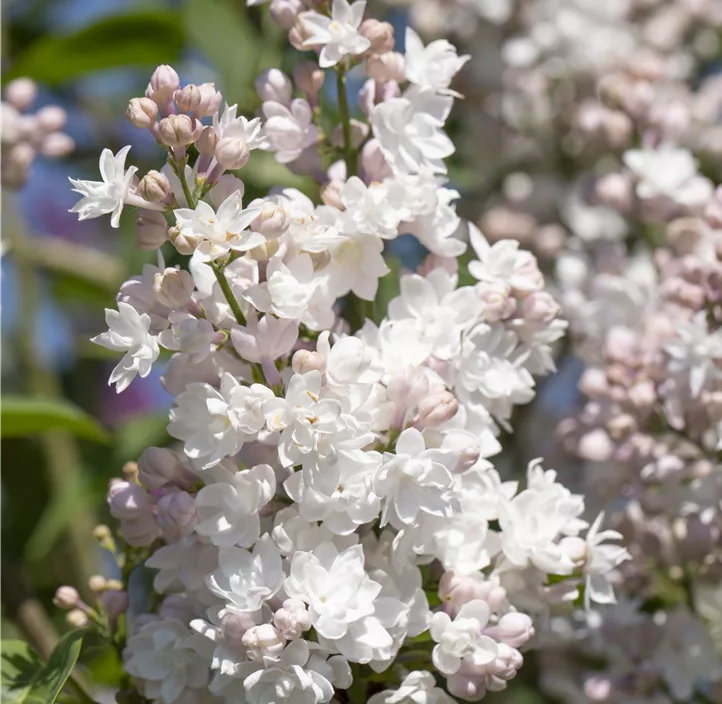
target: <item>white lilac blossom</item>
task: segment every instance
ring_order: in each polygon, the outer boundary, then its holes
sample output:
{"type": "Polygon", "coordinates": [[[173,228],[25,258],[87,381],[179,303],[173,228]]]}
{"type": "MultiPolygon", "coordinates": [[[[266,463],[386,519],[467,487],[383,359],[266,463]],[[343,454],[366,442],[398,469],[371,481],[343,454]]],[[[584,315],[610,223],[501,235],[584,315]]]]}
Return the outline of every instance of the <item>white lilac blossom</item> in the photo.
{"type": "Polygon", "coordinates": [[[144,219],[152,209],[158,244],[190,258],[187,267],[166,267],[163,258],[123,284],[98,343],[125,355],[110,377],[120,391],[152,370],[161,346],[172,354],[162,381],[172,400],[167,430],[175,446],[147,450],[108,491],[109,508],[128,549],[125,565],[155,570],[149,613],[135,616],[131,636],[114,629],[136,694],[164,704],[323,703],[339,700],[354,678],[381,682],[421,649],[431,671],[411,672],[397,688],[373,694],[371,703],[452,704],[448,693],[471,700],[504,688],[524,662],[520,651],[552,609],[584,591],[587,604],[612,602],[615,573],[628,557],[624,548],[606,543],[618,535],[584,522],[585,501],[532,462],[525,482],[504,481],[492,458],[502,450],[500,429],[512,430],[513,410],[535,397],[535,377],[554,369],[555,345],[565,328],[535,256],[513,239],[491,242],[469,224],[473,256],[466,263],[455,202],[461,196],[442,178],[455,147],[444,130],[454,99],[451,81],[468,58],[440,39],[425,47],[409,29],[405,56],[391,51],[393,28],[363,16],[365,3],[336,0],[331,8],[303,9],[300,3],[273,0],[271,14],[288,29],[293,46],[320,52],[291,78],[271,68],[257,80],[262,117],[247,119],[208,85],[181,87],[177,72],[165,65],[155,70],[146,97],[135,99],[129,111],[133,124],[166,138],[168,115],[187,127],[195,147],[173,143],[163,171],[146,177],[142,190],[153,204],[132,192],[135,167],[124,169],[125,150],[103,168],[104,184],[89,185],[78,208],[82,218],[137,205],[144,219]],[[320,202],[292,188],[275,188],[244,205],[243,170],[259,149],[271,151],[278,162],[319,183],[320,202]],[[387,243],[405,234],[430,251],[418,270],[399,272],[388,256],[387,243]],[[364,66],[372,80],[362,97],[367,120],[349,121],[347,72],[364,66]],[[317,95],[325,67],[334,67],[338,82],[339,121],[317,95]],[[430,605],[437,585],[442,606],[430,605]]]}

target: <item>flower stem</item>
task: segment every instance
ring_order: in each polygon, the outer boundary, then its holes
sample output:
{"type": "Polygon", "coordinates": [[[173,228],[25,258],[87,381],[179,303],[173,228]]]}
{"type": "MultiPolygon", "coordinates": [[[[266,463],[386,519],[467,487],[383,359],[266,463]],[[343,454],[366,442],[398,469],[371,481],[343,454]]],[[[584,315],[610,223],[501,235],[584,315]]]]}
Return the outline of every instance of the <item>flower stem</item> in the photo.
{"type": "Polygon", "coordinates": [[[347,94],[346,89],[346,72],[345,68],[340,66],[337,70],[337,91],[339,110],[343,133],[344,143],[344,157],[346,165],[347,174],[347,178],[356,175],[356,156],[352,141],[352,135],[347,94]]]}
{"type": "Polygon", "coordinates": [[[223,269],[215,266],[213,266],[214,273],[221,289],[234,315],[237,322],[241,325],[246,326],[246,319],[234,294],[225,276],[223,269]]]}
{"type": "Polygon", "coordinates": [[[180,161],[176,160],[171,151],[171,156],[169,160],[172,168],[179,180],[185,197],[186,199],[188,208],[195,209],[196,204],[185,174],[185,162],[187,159],[180,161]]]}

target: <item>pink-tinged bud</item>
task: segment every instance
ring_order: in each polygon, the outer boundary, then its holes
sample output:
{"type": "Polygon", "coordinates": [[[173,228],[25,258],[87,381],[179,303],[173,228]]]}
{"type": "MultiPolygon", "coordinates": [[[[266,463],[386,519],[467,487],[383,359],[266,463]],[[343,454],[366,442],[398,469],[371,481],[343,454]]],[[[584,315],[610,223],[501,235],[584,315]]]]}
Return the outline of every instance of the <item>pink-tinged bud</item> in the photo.
{"type": "Polygon", "coordinates": [[[230,646],[236,648],[240,648],[244,647],[243,640],[245,633],[256,626],[250,613],[242,612],[228,612],[221,618],[221,627],[223,634],[224,641],[230,646]]]}
{"type": "Polygon", "coordinates": [[[45,156],[51,158],[60,158],[66,156],[75,150],[75,141],[68,135],[61,132],[52,132],[44,137],[40,145],[40,152],[45,156]]]}
{"type": "Polygon", "coordinates": [[[601,676],[592,676],[585,680],[583,687],[584,695],[592,702],[607,702],[612,694],[613,688],[612,682],[609,677],[601,676]]]}
{"type": "Polygon", "coordinates": [[[43,107],[35,113],[35,117],[41,130],[47,132],[53,132],[61,130],[67,122],[67,112],[61,107],[53,105],[43,107]]]}
{"type": "Polygon", "coordinates": [[[158,113],[158,106],[152,99],[145,97],[135,98],[130,100],[127,108],[126,115],[131,124],[138,128],[149,129],[155,124],[158,113]]]}
{"type": "Polygon", "coordinates": [[[263,102],[276,102],[286,106],[290,105],[292,99],[293,85],[290,79],[283,72],[276,68],[271,68],[262,72],[255,80],[255,87],[258,94],[263,102]]]}
{"type": "Polygon", "coordinates": [[[138,241],[139,248],[145,250],[155,250],[161,247],[168,239],[168,226],[163,214],[157,211],[140,211],[135,221],[135,229],[138,241]]]}
{"type": "Polygon", "coordinates": [[[510,317],[516,311],[516,302],[512,295],[510,286],[501,280],[486,282],[479,282],[476,286],[476,291],[484,305],[483,316],[485,321],[490,322],[496,322],[510,317]]]}
{"type": "Polygon", "coordinates": [[[253,248],[247,252],[247,256],[258,262],[266,262],[276,254],[280,247],[280,242],[278,238],[268,240],[264,243],[253,248]]]}
{"type": "Polygon", "coordinates": [[[577,454],[584,459],[597,462],[603,462],[607,460],[611,457],[614,450],[614,445],[606,432],[602,429],[596,429],[583,436],[580,440],[577,449],[577,454]]]}
{"type": "Polygon", "coordinates": [[[157,503],[157,521],[167,540],[175,541],[182,537],[190,535],[199,521],[193,497],[183,490],[166,494],[157,503]]]}
{"type": "Polygon", "coordinates": [[[360,160],[363,172],[367,179],[371,181],[380,181],[391,175],[391,170],[381,150],[377,139],[372,138],[362,147],[360,160]]]}
{"type": "Polygon", "coordinates": [[[214,83],[206,83],[199,85],[190,84],[176,91],[173,97],[180,111],[189,113],[196,118],[200,118],[214,115],[218,110],[222,101],[222,96],[220,92],[216,90],[214,83]]]}
{"type": "Polygon", "coordinates": [[[159,106],[165,104],[171,100],[174,94],[180,87],[180,80],[176,71],[170,65],[160,65],[155,70],[151,77],[149,84],[146,90],[146,97],[155,101],[159,106]]]}
{"type": "Polygon", "coordinates": [[[303,633],[311,627],[311,618],[304,602],[296,598],[289,598],[284,601],[282,607],[275,612],[273,622],[283,637],[289,640],[300,638],[303,633]]]}
{"type": "Polygon", "coordinates": [[[540,291],[532,293],[525,298],[522,305],[522,314],[525,319],[534,322],[550,323],[560,312],[560,307],[551,295],[544,291],[540,291]]]}
{"type": "Polygon", "coordinates": [[[111,621],[114,621],[129,608],[129,597],[126,591],[122,590],[110,589],[104,592],[100,597],[100,603],[111,621]]]}
{"type": "MultiPolygon", "coordinates": [[[[274,239],[279,237],[286,232],[290,224],[290,217],[287,211],[281,206],[271,201],[265,201],[263,204],[263,209],[261,213],[251,224],[250,228],[251,230],[262,234],[269,239],[274,239]]],[[[261,205],[261,201],[258,202],[254,201],[248,206],[261,205]]]]}
{"type": "Polygon", "coordinates": [[[589,397],[605,396],[609,389],[605,372],[601,369],[597,368],[588,368],[583,372],[579,382],[579,390],[585,395],[589,397]]]}
{"type": "Polygon", "coordinates": [[[79,609],[73,609],[66,614],[66,623],[73,628],[85,628],[89,623],[89,618],[85,612],[79,609]]]}
{"type": "Polygon", "coordinates": [[[104,576],[100,575],[92,575],[88,581],[88,585],[91,591],[97,594],[107,589],[108,580],[104,576]]]}
{"type": "Polygon", "coordinates": [[[288,37],[290,45],[295,49],[299,51],[307,51],[308,47],[304,47],[304,43],[309,36],[307,32],[300,21],[297,20],[294,26],[289,31],[288,37]]]}
{"type": "Polygon", "coordinates": [[[160,304],[173,309],[177,309],[182,308],[189,303],[195,287],[192,275],[188,271],[181,269],[168,267],[161,272],[157,272],[154,276],[153,289],[157,300],[160,304]]]}
{"type": "Polygon", "coordinates": [[[250,157],[250,149],[245,139],[234,137],[220,139],[214,152],[216,160],[225,169],[240,169],[247,163],[250,157]]]}
{"type": "Polygon", "coordinates": [[[596,198],[600,203],[608,206],[622,213],[629,212],[632,206],[634,198],[634,189],[630,178],[628,174],[616,173],[609,173],[599,179],[594,186],[594,193],[596,198]]]}
{"type": "Polygon", "coordinates": [[[296,23],[300,12],[306,9],[301,0],[272,0],[269,8],[271,17],[278,27],[287,31],[292,29],[296,23]]]}
{"type": "Polygon", "coordinates": [[[29,168],[36,156],[36,151],[28,142],[21,142],[14,145],[7,156],[8,161],[18,168],[23,170],[29,168]]]}
{"type": "Polygon", "coordinates": [[[242,638],[242,643],[247,649],[247,657],[251,660],[261,660],[265,657],[277,657],[284,649],[286,642],[285,638],[281,635],[280,631],[270,624],[262,624],[248,629],[242,638]]]}
{"type": "Polygon", "coordinates": [[[564,247],[567,239],[567,234],[565,230],[562,226],[554,224],[547,224],[539,228],[534,238],[533,243],[540,256],[551,259],[555,257],[564,247]]]}
{"type": "Polygon", "coordinates": [[[310,371],[316,371],[325,372],[326,362],[323,356],[316,352],[307,350],[299,350],[294,353],[292,360],[292,367],[294,372],[298,374],[303,374],[310,371]]]}
{"type": "Polygon", "coordinates": [[[628,391],[628,398],[635,408],[642,410],[650,410],[657,400],[657,395],[654,383],[650,380],[643,380],[634,384],[628,391]]]}
{"type": "Polygon", "coordinates": [[[78,607],[80,600],[79,592],[72,586],[60,586],[57,590],[53,599],[53,604],[58,607],[64,610],[69,610],[78,607]]]}
{"type": "Polygon", "coordinates": [[[162,173],[155,170],[150,170],[141,180],[137,189],[137,193],[146,200],[153,203],[159,203],[167,197],[171,189],[170,183],[167,177],[162,173]]]}
{"type": "Polygon", "coordinates": [[[427,428],[435,428],[454,417],[458,411],[459,407],[458,401],[454,395],[447,391],[441,393],[428,396],[422,399],[418,406],[418,411],[416,419],[414,422],[415,427],[422,429],[427,428]]]}
{"type": "Polygon", "coordinates": [[[447,609],[455,612],[462,606],[472,600],[481,599],[488,603],[492,611],[500,610],[506,599],[506,590],[491,580],[487,580],[478,574],[463,575],[452,572],[445,572],[439,583],[438,594],[447,609]]]}
{"type": "Polygon", "coordinates": [[[152,511],[152,503],[149,495],[143,487],[120,480],[113,482],[109,488],[107,500],[110,508],[110,512],[113,517],[120,519],[126,519],[130,520],[141,517],[149,511],[152,511]]]}
{"type": "Polygon", "coordinates": [[[318,64],[311,61],[303,61],[294,67],[293,80],[298,90],[310,97],[315,97],[319,92],[323,86],[325,81],[325,71],[319,67],[318,64]]]}
{"type": "Polygon", "coordinates": [[[367,51],[369,54],[378,55],[393,51],[395,43],[394,40],[394,30],[391,24],[373,19],[367,19],[362,22],[359,28],[359,33],[370,41],[371,45],[367,51]]]}
{"type": "Polygon", "coordinates": [[[493,662],[486,666],[489,675],[493,678],[498,678],[502,681],[498,683],[498,687],[493,687],[491,682],[487,682],[487,686],[493,691],[497,691],[505,687],[505,682],[515,677],[516,674],[523,664],[523,658],[517,650],[503,642],[499,642],[497,649],[497,655],[493,662]]]}
{"type": "Polygon", "coordinates": [[[4,92],[5,99],[15,108],[20,111],[24,111],[32,105],[37,97],[37,84],[31,79],[26,77],[22,77],[13,80],[6,85],[4,92]]]}
{"type": "Polygon", "coordinates": [[[155,447],[149,447],[141,455],[138,460],[139,480],[142,485],[151,490],[157,489],[170,484],[177,486],[184,486],[192,476],[183,466],[182,457],[179,453],[172,449],[155,447]]]}
{"type": "Polygon", "coordinates": [[[511,612],[502,616],[497,625],[485,629],[484,633],[498,641],[501,641],[513,648],[518,648],[530,641],[534,634],[534,627],[531,619],[527,614],[516,612],[511,612]]]}
{"type": "MultiPolygon", "coordinates": [[[[354,148],[358,148],[363,142],[369,134],[369,128],[368,124],[355,119],[351,118],[349,122],[351,129],[351,140],[354,148]]],[[[341,148],[345,143],[345,139],[342,125],[338,124],[334,129],[332,135],[332,142],[334,146],[341,148]]]]}
{"type": "Polygon", "coordinates": [[[340,210],[344,210],[345,208],[340,196],[340,192],[344,185],[343,182],[332,180],[321,189],[321,199],[324,204],[335,207],[340,210]]]}
{"type": "Polygon", "coordinates": [[[185,237],[185,235],[181,234],[177,227],[172,227],[168,229],[168,236],[173,245],[180,254],[185,255],[192,255],[195,250],[195,245],[185,237]]]}
{"type": "Polygon", "coordinates": [[[203,130],[203,124],[194,118],[183,114],[178,115],[170,115],[160,120],[157,126],[157,133],[161,142],[167,146],[185,146],[196,141],[203,130]]]}
{"type": "Polygon", "coordinates": [[[405,60],[403,55],[397,52],[391,51],[381,55],[373,55],[367,58],[366,63],[366,72],[369,77],[380,83],[384,83],[388,81],[395,81],[400,84],[406,80],[405,71],[405,60]]]}
{"type": "Polygon", "coordinates": [[[216,148],[218,143],[218,137],[216,132],[212,126],[208,125],[203,128],[198,139],[195,144],[198,151],[201,155],[209,156],[214,154],[216,148]]]}

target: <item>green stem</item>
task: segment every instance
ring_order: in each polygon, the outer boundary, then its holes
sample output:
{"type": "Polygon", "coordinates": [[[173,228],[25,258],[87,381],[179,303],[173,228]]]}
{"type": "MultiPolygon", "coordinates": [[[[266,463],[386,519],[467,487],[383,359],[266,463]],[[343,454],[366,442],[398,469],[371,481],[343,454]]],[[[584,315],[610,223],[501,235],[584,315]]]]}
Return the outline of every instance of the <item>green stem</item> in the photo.
{"type": "Polygon", "coordinates": [[[343,133],[344,143],[344,157],[346,165],[347,175],[347,179],[356,174],[356,155],[352,140],[352,134],[347,95],[346,88],[346,69],[340,66],[337,70],[337,91],[339,110],[343,133]]]}
{"type": "Polygon", "coordinates": [[[216,278],[223,293],[234,314],[236,321],[241,325],[246,326],[246,319],[234,294],[226,278],[222,268],[217,268],[214,266],[213,268],[216,278]]]}
{"type": "Polygon", "coordinates": [[[189,208],[195,208],[196,204],[185,174],[185,163],[176,161],[172,156],[170,162],[179,180],[189,208]]]}

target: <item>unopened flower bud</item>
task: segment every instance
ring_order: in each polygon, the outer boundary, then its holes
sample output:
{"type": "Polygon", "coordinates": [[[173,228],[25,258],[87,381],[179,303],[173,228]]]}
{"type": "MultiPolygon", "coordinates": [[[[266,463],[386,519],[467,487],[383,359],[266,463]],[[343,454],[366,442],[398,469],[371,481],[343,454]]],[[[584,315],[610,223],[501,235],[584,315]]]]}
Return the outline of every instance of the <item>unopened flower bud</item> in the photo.
{"type": "Polygon", "coordinates": [[[155,250],[161,247],[168,239],[168,226],[163,214],[157,211],[145,210],[147,211],[140,211],[135,221],[135,229],[138,241],[139,248],[145,250],[155,250]]]}
{"type": "Polygon", "coordinates": [[[308,96],[316,96],[324,85],[325,79],[325,72],[319,67],[317,63],[310,61],[303,61],[294,67],[293,80],[297,89],[308,96]]]}
{"type": "Polygon", "coordinates": [[[97,594],[103,591],[107,588],[107,581],[105,577],[101,575],[93,575],[89,578],[88,585],[90,590],[97,594]]]}
{"type": "Polygon", "coordinates": [[[225,169],[240,169],[247,163],[250,157],[250,149],[245,139],[236,137],[222,138],[218,143],[214,152],[216,160],[225,169]]]}
{"type": "Polygon", "coordinates": [[[322,187],[320,196],[324,204],[338,208],[339,210],[343,210],[344,206],[341,200],[340,192],[344,185],[344,183],[333,180],[322,187]]]}
{"type": "Polygon", "coordinates": [[[75,141],[68,135],[61,132],[52,132],[44,137],[39,147],[41,153],[48,158],[58,158],[66,156],[72,152],[75,148],[75,141]]]}
{"type": "Polygon", "coordinates": [[[516,309],[516,303],[512,295],[510,286],[505,282],[500,280],[485,282],[479,282],[476,286],[477,293],[484,304],[483,317],[488,322],[497,322],[512,316],[516,309]]]}
{"type": "Polygon", "coordinates": [[[168,267],[162,272],[158,271],[154,277],[153,290],[159,303],[169,308],[175,309],[184,307],[190,301],[194,288],[194,283],[192,275],[188,271],[181,269],[168,267]]]}
{"type": "Polygon", "coordinates": [[[278,238],[274,239],[268,240],[266,242],[253,248],[247,252],[247,256],[257,262],[266,262],[276,254],[280,247],[280,242],[278,238]]]}
{"type": "MultiPolygon", "coordinates": [[[[263,207],[262,211],[250,225],[251,230],[262,234],[269,239],[274,239],[281,236],[288,228],[290,221],[290,217],[287,211],[283,207],[272,201],[267,201],[262,203],[263,207]]],[[[261,205],[261,201],[256,202],[254,201],[248,206],[261,205]]]]}
{"type": "Polygon", "coordinates": [[[284,638],[288,640],[293,640],[301,637],[302,634],[311,627],[311,618],[304,602],[296,598],[289,598],[284,601],[282,607],[275,612],[274,617],[274,624],[284,638]]]}
{"type": "Polygon", "coordinates": [[[191,255],[195,250],[195,244],[191,241],[187,239],[185,235],[181,234],[177,227],[172,227],[168,229],[168,235],[170,240],[178,252],[183,255],[191,255]]]}
{"type": "Polygon", "coordinates": [[[85,612],[79,609],[73,609],[66,614],[66,623],[73,628],[83,628],[87,626],[89,622],[89,618],[85,612]]]}
{"type": "Polygon", "coordinates": [[[602,462],[608,460],[611,456],[614,450],[614,446],[609,436],[603,429],[599,428],[588,433],[580,439],[577,449],[577,454],[584,459],[597,462],[602,462]]]}
{"type": "Polygon", "coordinates": [[[147,512],[152,510],[150,497],[143,487],[120,480],[112,483],[109,489],[107,498],[111,515],[116,518],[121,519],[134,519],[140,517],[147,512]]]}
{"type": "Polygon", "coordinates": [[[578,384],[580,392],[589,397],[605,395],[609,388],[604,370],[597,368],[587,368],[583,372],[578,384]]]}
{"type": "Polygon", "coordinates": [[[32,79],[25,77],[21,77],[11,81],[5,86],[4,93],[4,98],[15,108],[20,111],[23,111],[30,107],[37,97],[37,85],[32,79]]]}
{"type": "Polygon", "coordinates": [[[184,114],[179,115],[170,115],[160,120],[157,126],[157,134],[163,144],[167,146],[185,146],[196,141],[200,135],[203,129],[203,124],[194,118],[184,114]]]}
{"type": "Polygon", "coordinates": [[[104,610],[111,621],[114,621],[129,608],[129,598],[128,593],[124,590],[112,589],[108,589],[100,596],[100,602],[104,610]]]}
{"type": "Polygon", "coordinates": [[[458,401],[454,395],[447,391],[429,396],[422,399],[418,406],[418,413],[414,425],[419,429],[437,427],[455,416],[459,409],[459,405],[458,401]]]}
{"type": "Polygon", "coordinates": [[[367,51],[369,54],[378,55],[393,51],[394,47],[394,31],[393,26],[389,23],[376,20],[371,18],[363,21],[359,28],[359,33],[370,41],[371,45],[367,51]]]}
{"type": "Polygon", "coordinates": [[[293,354],[292,365],[293,371],[299,374],[303,374],[310,371],[316,371],[325,372],[326,362],[323,356],[316,352],[307,350],[298,350],[293,354]]]}
{"type": "Polygon", "coordinates": [[[308,47],[304,46],[305,41],[310,37],[309,33],[301,22],[297,20],[293,27],[289,31],[288,38],[289,42],[293,48],[299,51],[307,51],[308,47]]]}
{"type": "Polygon", "coordinates": [[[215,84],[211,82],[198,85],[190,84],[176,91],[173,97],[180,111],[189,113],[196,118],[200,118],[214,115],[218,110],[222,101],[222,96],[220,92],[215,89],[215,84]]]}
{"type": "Polygon", "coordinates": [[[138,186],[137,191],[140,196],[146,200],[153,203],[159,203],[164,200],[170,192],[171,188],[169,180],[163,173],[153,170],[151,170],[142,178],[138,186]]]}
{"type": "Polygon", "coordinates": [[[306,8],[301,0],[272,0],[269,8],[271,17],[276,24],[282,29],[287,30],[291,30],[297,22],[298,15],[306,8]]]}
{"type": "Polygon", "coordinates": [[[608,206],[622,213],[628,212],[631,208],[633,203],[633,187],[632,182],[628,174],[618,173],[615,172],[604,175],[597,181],[594,187],[594,194],[596,198],[600,203],[608,206]]]}
{"type": "Polygon", "coordinates": [[[109,526],[102,524],[98,524],[93,530],[92,534],[95,540],[99,542],[102,545],[104,545],[111,541],[111,532],[109,526]]]}
{"type": "Polygon", "coordinates": [[[78,592],[73,586],[62,586],[57,589],[52,603],[61,609],[68,610],[76,608],[80,602],[80,597],[78,592]]]}
{"type": "Polygon", "coordinates": [[[191,534],[198,522],[198,517],[194,500],[191,495],[183,491],[169,493],[162,497],[157,503],[157,521],[166,538],[173,541],[191,534]]]}
{"type": "Polygon", "coordinates": [[[247,648],[247,657],[251,660],[261,660],[265,657],[276,657],[282,652],[286,642],[280,631],[270,624],[262,624],[251,628],[243,635],[242,640],[243,645],[247,648]]]}
{"type": "Polygon", "coordinates": [[[221,618],[221,627],[223,634],[223,638],[228,645],[235,648],[240,648],[244,646],[243,639],[245,633],[256,626],[250,613],[242,612],[235,612],[229,611],[221,618]]]}
{"type": "Polygon", "coordinates": [[[271,68],[262,72],[255,80],[255,87],[258,94],[262,101],[270,101],[279,103],[285,105],[290,105],[292,97],[293,85],[290,79],[283,72],[276,68],[271,68]]]}
{"type": "Polygon", "coordinates": [[[567,236],[566,232],[562,226],[555,224],[547,224],[539,228],[534,238],[533,242],[538,253],[543,257],[553,259],[562,250],[566,242],[567,236]]]}
{"type": "Polygon", "coordinates": [[[53,105],[49,105],[41,108],[35,114],[38,126],[42,131],[49,132],[53,132],[61,130],[67,122],[67,112],[59,106],[53,105]]]}
{"type": "Polygon", "coordinates": [[[485,634],[514,648],[518,648],[530,641],[534,634],[534,628],[531,618],[526,614],[518,612],[510,612],[502,616],[496,626],[485,629],[485,634]]]}
{"type": "Polygon", "coordinates": [[[176,71],[170,65],[160,65],[155,70],[152,75],[145,94],[147,98],[151,98],[159,105],[164,105],[172,99],[174,94],[180,87],[180,80],[176,71]]]}
{"type": "Polygon", "coordinates": [[[405,60],[403,55],[397,52],[391,51],[380,55],[373,55],[367,58],[366,63],[366,72],[369,77],[380,83],[384,83],[388,81],[395,81],[400,84],[406,80],[405,71],[405,60]]]}
{"type": "Polygon", "coordinates": [[[549,323],[560,313],[560,307],[551,295],[543,290],[537,292],[533,292],[524,299],[522,306],[522,315],[527,321],[549,323]]]}
{"type": "Polygon", "coordinates": [[[486,601],[493,612],[501,609],[506,599],[506,590],[495,581],[486,579],[478,574],[463,575],[452,572],[445,572],[439,583],[438,594],[443,603],[452,611],[456,611],[462,606],[472,600],[479,599],[486,601]]]}
{"type": "Polygon", "coordinates": [[[195,143],[196,148],[201,155],[209,156],[214,154],[218,141],[218,137],[215,130],[212,126],[208,125],[203,128],[203,129],[198,139],[195,143]]]}
{"type": "Polygon", "coordinates": [[[158,105],[152,99],[145,97],[135,98],[130,100],[126,113],[128,120],[136,127],[144,129],[149,129],[155,124],[158,113],[158,105]]]}

